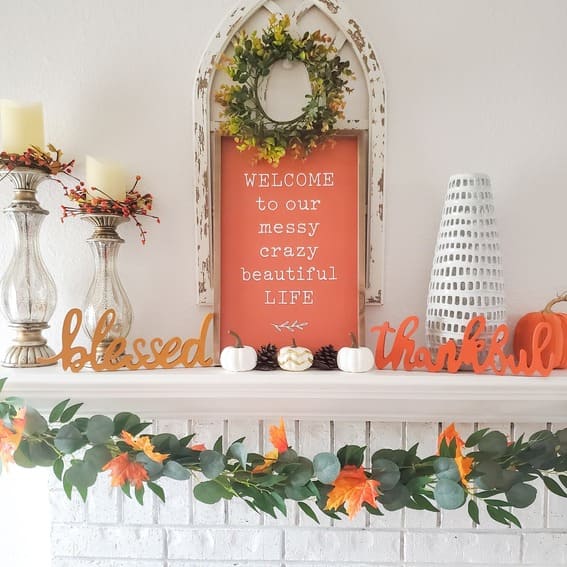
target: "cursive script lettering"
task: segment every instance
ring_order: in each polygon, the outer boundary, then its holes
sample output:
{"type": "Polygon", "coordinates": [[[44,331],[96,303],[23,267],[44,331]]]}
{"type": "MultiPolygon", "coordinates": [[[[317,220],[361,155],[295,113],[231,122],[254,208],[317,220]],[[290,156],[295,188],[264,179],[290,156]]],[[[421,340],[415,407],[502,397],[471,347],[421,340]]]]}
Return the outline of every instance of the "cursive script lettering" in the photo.
{"type": "Polygon", "coordinates": [[[111,371],[123,369],[134,370],[140,369],[171,368],[179,365],[189,368],[199,365],[204,367],[212,365],[214,359],[206,356],[206,345],[209,328],[213,319],[213,314],[207,314],[202,321],[199,337],[185,340],[175,337],[164,341],[159,338],[152,339],[149,344],[149,354],[146,350],[147,340],[139,338],[132,340],[132,354],[127,353],[128,344],[126,338],[122,337],[114,339],[105,350],[103,356],[97,355],[97,347],[104,341],[115,321],[115,312],[111,309],[107,310],[98,321],[92,340],[90,349],[74,344],[82,323],[82,312],[78,309],[71,309],[66,315],[62,329],[62,347],[59,353],[42,361],[48,363],[54,363],[60,360],[63,369],[78,372],[88,364],[96,371],[111,371]]]}
{"type": "Polygon", "coordinates": [[[543,321],[535,327],[532,340],[532,356],[529,364],[526,351],[521,351],[518,361],[504,351],[511,335],[506,325],[498,326],[489,341],[482,338],[486,330],[486,322],[483,316],[475,317],[468,323],[460,347],[455,341],[450,340],[439,346],[435,361],[428,348],[422,347],[417,348],[413,336],[419,327],[419,319],[415,316],[409,316],[401,323],[399,329],[392,328],[388,322],[371,328],[371,332],[378,332],[375,354],[375,361],[377,369],[383,369],[390,365],[392,369],[397,369],[401,364],[405,370],[424,369],[430,372],[438,372],[444,369],[453,373],[464,367],[470,367],[476,373],[490,372],[499,375],[509,373],[514,375],[523,374],[530,376],[536,373],[546,376],[550,374],[555,364],[553,355],[546,366],[542,360],[542,353],[551,341],[551,326],[543,321]],[[390,334],[395,334],[391,348],[387,351],[386,345],[390,334]]]}

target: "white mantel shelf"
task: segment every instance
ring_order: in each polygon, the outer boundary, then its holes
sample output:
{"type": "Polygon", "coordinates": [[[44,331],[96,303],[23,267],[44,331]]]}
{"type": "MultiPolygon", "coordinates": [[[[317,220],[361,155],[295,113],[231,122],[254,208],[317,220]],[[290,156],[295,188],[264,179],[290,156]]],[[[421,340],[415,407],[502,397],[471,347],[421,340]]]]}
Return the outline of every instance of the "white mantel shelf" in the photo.
{"type": "Polygon", "coordinates": [[[173,417],[198,418],[215,416],[225,418],[282,416],[286,418],[351,419],[420,421],[441,420],[482,422],[486,421],[567,422],[567,371],[556,371],[548,378],[479,375],[469,373],[447,374],[433,374],[421,372],[383,371],[355,374],[341,372],[310,371],[295,373],[281,371],[234,373],[217,368],[205,368],[103,373],[84,371],[76,374],[53,367],[36,369],[0,369],[0,375],[8,378],[3,394],[20,396],[39,410],[48,410],[60,400],[68,398],[85,403],[84,411],[91,414],[130,411],[149,417],[173,417]]]}

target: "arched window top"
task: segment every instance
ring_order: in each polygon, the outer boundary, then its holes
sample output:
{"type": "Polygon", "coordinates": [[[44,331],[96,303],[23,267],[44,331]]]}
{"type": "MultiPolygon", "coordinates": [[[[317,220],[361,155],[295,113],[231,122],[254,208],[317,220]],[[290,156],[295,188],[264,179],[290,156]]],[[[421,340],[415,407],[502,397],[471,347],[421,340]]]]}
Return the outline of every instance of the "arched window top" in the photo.
{"type": "Polygon", "coordinates": [[[332,37],[341,57],[350,61],[357,80],[353,82],[354,92],[348,95],[344,121],[338,125],[338,129],[367,131],[368,142],[367,179],[367,214],[366,303],[382,304],[383,272],[383,200],[384,178],[385,112],[385,90],[381,70],[374,50],[357,21],[349,15],[342,4],[333,0],[243,0],[228,15],[212,38],[203,56],[196,81],[194,101],[194,129],[196,217],[196,248],[199,303],[212,304],[213,279],[212,270],[212,185],[211,134],[219,129],[218,109],[213,96],[219,85],[228,80],[218,69],[218,63],[224,53],[230,54],[232,38],[243,28],[260,30],[265,27],[271,14],[290,15],[292,29],[298,32],[319,29],[332,37]]]}

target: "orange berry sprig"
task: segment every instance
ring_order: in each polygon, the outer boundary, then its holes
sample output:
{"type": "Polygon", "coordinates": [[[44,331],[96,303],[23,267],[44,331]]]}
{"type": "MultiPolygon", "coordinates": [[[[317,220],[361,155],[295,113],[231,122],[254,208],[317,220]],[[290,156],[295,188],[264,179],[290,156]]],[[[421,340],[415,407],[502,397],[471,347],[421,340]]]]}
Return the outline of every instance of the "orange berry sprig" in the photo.
{"type": "Polygon", "coordinates": [[[0,152],[0,170],[6,170],[9,172],[19,167],[37,169],[54,176],[62,173],[70,175],[74,164],[74,160],[65,163],[62,159],[63,152],[49,143],[47,153],[38,147],[34,146],[29,147],[23,154],[0,152]]]}
{"type": "Polygon", "coordinates": [[[147,232],[137,216],[151,217],[160,223],[159,217],[149,214],[153,205],[153,197],[150,193],[142,194],[137,190],[137,186],[142,177],[136,176],[134,184],[128,192],[124,201],[118,201],[109,197],[101,190],[91,186],[91,193],[96,191],[106,197],[91,197],[88,192],[82,180],[73,188],[64,187],[65,195],[77,206],[62,206],[62,221],[67,217],[85,214],[111,214],[118,215],[133,219],[139,231],[142,244],[146,243],[147,232]]]}

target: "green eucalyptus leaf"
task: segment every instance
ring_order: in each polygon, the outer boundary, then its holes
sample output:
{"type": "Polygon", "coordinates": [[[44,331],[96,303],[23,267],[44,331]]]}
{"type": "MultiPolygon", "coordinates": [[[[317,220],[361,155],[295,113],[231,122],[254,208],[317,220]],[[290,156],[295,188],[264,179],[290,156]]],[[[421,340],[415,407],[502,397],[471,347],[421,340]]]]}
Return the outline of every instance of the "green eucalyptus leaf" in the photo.
{"type": "Polygon", "coordinates": [[[484,428],[473,433],[469,436],[465,444],[466,447],[469,448],[476,446],[489,430],[489,428],[484,428]]]}
{"type": "Polygon", "coordinates": [[[478,443],[479,451],[491,454],[495,456],[500,456],[504,454],[508,446],[508,441],[506,436],[502,433],[498,431],[491,431],[484,436],[478,443]]]}
{"type": "Polygon", "coordinates": [[[407,506],[410,501],[411,497],[409,490],[405,485],[400,482],[390,490],[384,492],[379,496],[378,500],[386,510],[391,511],[399,510],[407,506]]]}
{"type": "Polygon", "coordinates": [[[445,479],[450,480],[455,482],[459,482],[460,478],[460,474],[454,458],[444,457],[440,457],[434,461],[433,466],[438,479],[445,479]]]}
{"type": "Polygon", "coordinates": [[[48,429],[48,424],[44,417],[34,408],[30,407],[26,407],[25,430],[25,434],[30,436],[44,434],[48,429]]]}
{"type": "Polygon", "coordinates": [[[342,466],[348,465],[352,465],[356,467],[361,467],[364,459],[364,454],[366,447],[362,447],[354,445],[346,445],[337,452],[337,456],[342,466]]]}
{"type": "Polygon", "coordinates": [[[534,502],[537,495],[537,489],[531,485],[523,483],[517,483],[510,488],[505,494],[509,504],[517,508],[525,508],[529,506],[534,502]]]}
{"type": "Polygon", "coordinates": [[[63,426],[56,435],[54,443],[57,449],[63,453],[70,454],[76,451],[86,445],[87,441],[75,425],[71,423],[63,426]]]}
{"type": "Polygon", "coordinates": [[[22,439],[18,447],[14,453],[13,457],[16,464],[21,467],[26,468],[33,468],[36,466],[32,459],[30,455],[30,442],[26,439],[22,439]]]}
{"type": "Polygon", "coordinates": [[[487,511],[490,517],[496,521],[504,525],[508,526],[512,523],[521,528],[521,525],[517,518],[512,514],[503,509],[492,506],[487,506],[487,511]]]}
{"type": "Polygon", "coordinates": [[[432,504],[430,500],[421,494],[413,494],[412,497],[414,504],[413,508],[419,510],[425,510],[433,512],[438,512],[439,510],[432,504]]]}
{"type": "Polygon", "coordinates": [[[49,422],[57,422],[66,408],[68,403],[69,403],[70,399],[66,399],[56,405],[51,411],[49,415],[49,422]]]}
{"type": "Polygon", "coordinates": [[[82,402],[77,404],[73,405],[65,409],[59,419],[60,423],[66,423],[73,419],[77,412],[82,406],[82,402]]]}
{"type": "Polygon", "coordinates": [[[137,501],[140,505],[143,505],[144,488],[143,484],[138,488],[137,486],[135,489],[135,497],[137,501]]]}
{"type": "Polygon", "coordinates": [[[315,523],[320,524],[320,522],[315,512],[314,511],[307,503],[303,502],[298,502],[298,505],[301,510],[311,519],[315,522],[315,523]]]}
{"type": "Polygon", "coordinates": [[[86,450],[84,457],[84,461],[89,463],[95,470],[100,471],[102,470],[103,466],[107,464],[112,458],[110,450],[104,445],[96,445],[86,450]]]}
{"type": "Polygon", "coordinates": [[[215,451],[222,454],[223,452],[223,438],[221,434],[215,442],[213,446],[213,451],[215,451]]]}
{"type": "Polygon", "coordinates": [[[473,522],[478,525],[480,524],[479,517],[479,509],[477,503],[473,500],[469,500],[468,507],[468,513],[473,522]]]}
{"type": "Polygon", "coordinates": [[[81,433],[86,433],[86,432],[88,425],[89,419],[85,417],[80,417],[82,418],[77,418],[73,420],[73,423],[81,433]]]}
{"type": "Polygon", "coordinates": [[[285,501],[280,495],[279,493],[275,492],[271,492],[270,495],[273,501],[276,508],[285,516],[287,515],[287,509],[285,501]]]}
{"type": "Polygon", "coordinates": [[[157,484],[151,481],[146,482],[148,488],[164,503],[165,503],[165,494],[163,488],[157,484]]]}
{"type": "Polygon", "coordinates": [[[298,462],[294,465],[294,469],[289,475],[288,480],[291,486],[296,487],[303,486],[310,482],[313,476],[314,470],[312,462],[308,459],[304,457],[298,457],[298,462]]]}
{"type": "Polygon", "coordinates": [[[247,450],[245,446],[242,442],[234,442],[230,447],[228,451],[228,456],[233,458],[237,460],[243,469],[245,470],[248,456],[247,450]]]}
{"type": "Polygon", "coordinates": [[[58,453],[45,441],[38,441],[31,439],[29,445],[29,457],[34,464],[38,466],[52,466],[59,457],[58,453]]]}
{"type": "Polygon", "coordinates": [[[476,482],[479,487],[484,490],[489,490],[497,488],[503,484],[503,469],[498,463],[491,461],[482,461],[476,465],[475,470],[476,473],[482,475],[478,477],[476,482]]]}
{"type": "Polygon", "coordinates": [[[86,489],[95,484],[97,477],[97,472],[94,467],[92,467],[90,463],[82,461],[75,461],[67,470],[64,475],[65,481],[76,487],[81,493],[81,489],[86,489]]]}
{"type": "Polygon", "coordinates": [[[193,493],[196,499],[206,504],[215,504],[224,498],[228,499],[232,497],[232,495],[222,484],[218,483],[213,480],[210,480],[199,483],[193,488],[193,493]]]}
{"type": "Polygon", "coordinates": [[[435,487],[434,492],[435,499],[439,507],[443,509],[456,509],[462,506],[465,502],[466,498],[466,494],[460,484],[448,479],[439,479],[435,487]]]}
{"type": "Polygon", "coordinates": [[[136,436],[143,432],[146,428],[152,425],[152,423],[150,422],[141,422],[136,425],[131,426],[128,431],[131,435],[136,436]]]}
{"type": "Polygon", "coordinates": [[[314,475],[324,484],[331,484],[339,475],[341,468],[340,462],[338,458],[335,454],[328,452],[324,452],[316,455],[313,460],[314,475]]]}
{"type": "MultiPolygon", "coordinates": [[[[164,474],[164,465],[160,463],[153,460],[143,453],[138,453],[136,456],[136,461],[143,464],[151,480],[155,480],[164,474]]],[[[185,475],[185,472],[177,471],[179,476],[185,475]]],[[[189,472],[185,468],[181,467],[183,471],[189,472]]],[[[175,480],[184,480],[182,477],[175,480]]],[[[172,470],[172,466],[167,470],[172,470]]],[[[176,465],[173,465],[174,470],[176,465]]]]}
{"type": "Polygon", "coordinates": [[[292,500],[298,501],[305,500],[313,496],[312,492],[308,486],[295,486],[285,485],[285,493],[286,497],[292,500]]]}
{"type": "Polygon", "coordinates": [[[10,405],[16,408],[22,408],[26,406],[24,399],[20,397],[16,396],[10,396],[4,399],[4,401],[10,405]]]}
{"type": "Polygon", "coordinates": [[[191,475],[189,470],[188,470],[178,463],[174,461],[167,461],[163,467],[162,474],[167,477],[180,481],[188,480],[191,475]]]}
{"type": "Polygon", "coordinates": [[[7,377],[3,377],[5,378],[0,379],[0,392],[2,391],[7,380],[7,377]]]}
{"type": "Polygon", "coordinates": [[[296,451],[292,449],[289,449],[284,452],[278,455],[278,462],[284,464],[294,463],[298,461],[298,456],[296,451]]]}
{"type": "Polygon", "coordinates": [[[101,444],[107,442],[113,434],[114,430],[114,424],[113,420],[106,416],[102,415],[95,415],[89,419],[86,432],[88,440],[93,444],[101,444]]]}
{"type": "Polygon", "coordinates": [[[53,470],[54,474],[59,481],[61,482],[64,469],[64,462],[62,458],[58,458],[53,464],[53,470]]]}
{"type": "Polygon", "coordinates": [[[178,452],[182,449],[178,439],[175,435],[168,433],[162,433],[164,434],[159,434],[152,437],[152,442],[157,452],[164,454],[173,454],[178,452]]]}
{"type": "Polygon", "coordinates": [[[546,487],[553,493],[559,496],[563,497],[567,497],[567,495],[562,488],[556,481],[549,477],[542,475],[541,479],[542,478],[546,487]]]}
{"type": "Polygon", "coordinates": [[[212,450],[206,450],[201,452],[199,460],[200,462],[202,471],[205,476],[210,479],[214,479],[220,475],[224,471],[225,465],[225,461],[222,454],[212,450]]]}
{"type": "Polygon", "coordinates": [[[123,412],[116,414],[113,420],[114,424],[114,435],[119,436],[123,430],[131,433],[131,428],[140,424],[140,418],[136,415],[132,413],[128,412],[123,412]]]}
{"type": "Polygon", "coordinates": [[[372,458],[372,477],[380,482],[380,491],[386,491],[390,490],[396,486],[400,479],[401,474],[398,465],[391,460],[379,458],[372,458]]]}

